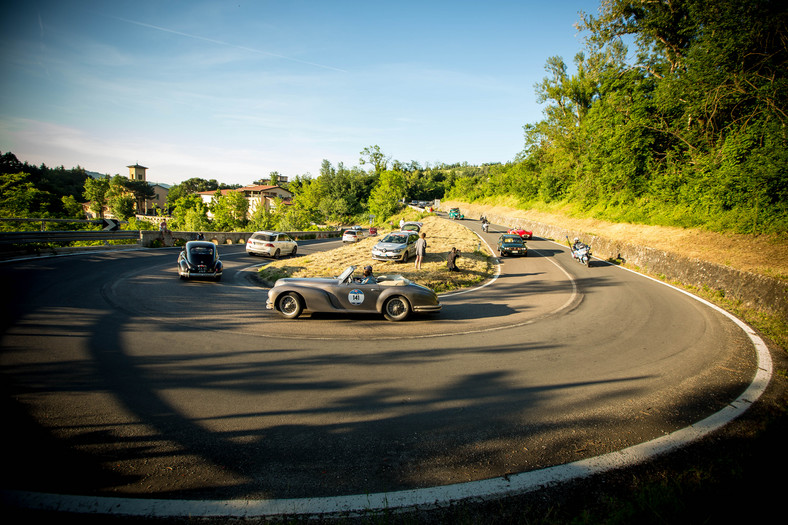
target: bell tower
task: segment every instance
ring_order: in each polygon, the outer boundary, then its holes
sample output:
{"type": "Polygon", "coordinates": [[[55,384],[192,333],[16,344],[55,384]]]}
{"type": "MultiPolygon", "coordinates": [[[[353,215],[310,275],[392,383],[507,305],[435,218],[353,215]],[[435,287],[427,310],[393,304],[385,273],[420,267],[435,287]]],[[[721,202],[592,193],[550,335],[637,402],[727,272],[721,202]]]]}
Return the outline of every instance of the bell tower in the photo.
{"type": "Polygon", "coordinates": [[[129,178],[132,180],[137,180],[146,181],[146,170],[149,168],[136,164],[127,166],[129,169],[129,178]]]}

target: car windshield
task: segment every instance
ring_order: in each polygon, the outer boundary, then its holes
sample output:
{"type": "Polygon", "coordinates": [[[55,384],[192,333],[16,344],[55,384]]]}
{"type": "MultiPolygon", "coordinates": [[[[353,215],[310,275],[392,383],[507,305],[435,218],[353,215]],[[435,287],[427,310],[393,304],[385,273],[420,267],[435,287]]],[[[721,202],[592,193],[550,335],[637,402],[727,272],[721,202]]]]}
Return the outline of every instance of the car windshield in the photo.
{"type": "Polygon", "coordinates": [[[208,264],[213,262],[214,256],[214,251],[212,247],[206,246],[197,246],[195,247],[191,247],[189,251],[190,255],[190,259],[193,263],[198,264],[208,264]]]}
{"type": "Polygon", "coordinates": [[[503,242],[509,244],[518,244],[522,245],[523,243],[522,239],[518,236],[508,236],[503,238],[503,242]]]}
{"type": "Polygon", "coordinates": [[[340,283],[344,283],[352,274],[355,269],[355,266],[351,266],[347,268],[346,268],[344,272],[341,274],[339,278],[338,278],[340,283]]]}
{"type": "Polygon", "coordinates": [[[275,240],[275,236],[268,234],[256,233],[252,235],[252,239],[270,242],[275,240]]]}
{"type": "Polygon", "coordinates": [[[403,235],[389,234],[381,241],[386,243],[405,244],[407,241],[407,235],[403,235]]]}

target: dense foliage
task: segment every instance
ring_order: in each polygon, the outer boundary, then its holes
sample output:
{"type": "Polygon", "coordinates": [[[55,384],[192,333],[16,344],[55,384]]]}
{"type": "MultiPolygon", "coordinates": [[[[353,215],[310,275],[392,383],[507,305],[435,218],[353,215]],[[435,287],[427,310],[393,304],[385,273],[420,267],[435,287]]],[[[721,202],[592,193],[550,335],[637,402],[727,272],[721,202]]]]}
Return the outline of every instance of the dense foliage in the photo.
{"type": "MultiPolygon", "coordinates": [[[[49,168],[45,165],[35,166],[20,162],[11,152],[0,155],[0,217],[61,218],[83,218],[81,203],[85,180],[89,178],[84,169],[80,167],[67,170],[63,167],[49,168]]],[[[3,229],[15,229],[20,225],[17,223],[0,224],[3,229]]]]}
{"type": "Polygon", "coordinates": [[[450,191],[450,197],[477,199],[502,195],[516,195],[524,206],[538,202],[567,202],[577,210],[605,219],[699,227],[746,232],[785,231],[788,224],[788,83],[788,11],[785,3],[772,0],[665,0],[657,2],[605,0],[597,16],[585,15],[578,27],[588,33],[585,51],[575,57],[576,72],[570,75],[562,58],[553,56],[546,64],[547,76],[536,87],[539,101],[546,104],[543,121],[525,126],[525,148],[516,161],[471,178],[459,180],[450,191]],[[636,50],[631,58],[626,43],[636,50]]]}
{"type": "MultiPolygon", "coordinates": [[[[377,145],[364,148],[360,153],[359,165],[370,165],[369,171],[358,167],[348,168],[341,163],[335,167],[327,160],[322,161],[319,176],[296,176],[291,182],[279,184],[293,193],[293,199],[288,204],[278,200],[272,208],[258,207],[250,211],[238,192],[216,192],[207,207],[195,193],[199,191],[215,191],[222,188],[216,182],[195,178],[171,188],[168,196],[173,228],[192,231],[205,230],[265,230],[306,231],[339,224],[360,223],[380,224],[397,211],[402,200],[433,200],[442,197],[446,189],[456,177],[454,169],[446,166],[428,167],[424,168],[415,162],[405,163],[389,159],[377,145]],[[207,218],[210,211],[212,219],[207,218]]],[[[273,182],[280,176],[274,171],[268,179],[273,182]]]]}

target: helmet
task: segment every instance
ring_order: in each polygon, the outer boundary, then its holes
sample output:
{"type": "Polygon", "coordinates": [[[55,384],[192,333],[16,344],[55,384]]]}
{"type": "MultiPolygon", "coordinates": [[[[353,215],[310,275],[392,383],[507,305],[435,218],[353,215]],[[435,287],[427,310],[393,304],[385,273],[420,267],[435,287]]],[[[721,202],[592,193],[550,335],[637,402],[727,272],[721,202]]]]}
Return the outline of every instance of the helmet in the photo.
{"type": "Polygon", "coordinates": [[[579,238],[576,237],[574,240],[575,243],[578,243],[579,242],[579,238]]]}

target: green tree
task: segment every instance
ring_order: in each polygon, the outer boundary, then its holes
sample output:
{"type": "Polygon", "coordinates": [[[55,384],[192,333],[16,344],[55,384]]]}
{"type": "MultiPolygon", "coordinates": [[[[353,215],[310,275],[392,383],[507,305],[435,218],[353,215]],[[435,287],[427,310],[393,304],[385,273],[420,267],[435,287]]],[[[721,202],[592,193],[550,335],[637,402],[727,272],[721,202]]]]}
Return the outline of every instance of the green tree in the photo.
{"type": "Polygon", "coordinates": [[[26,173],[18,173],[14,174],[3,174],[0,180],[0,214],[7,217],[39,217],[47,215],[48,204],[51,200],[51,194],[40,190],[30,181],[30,175],[26,173]]]}
{"type": "Polygon", "coordinates": [[[369,210],[370,214],[374,215],[378,221],[384,220],[398,211],[401,199],[405,196],[406,184],[404,175],[400,172],[389,170],[382,172],[377,186],[373,189],[369,199],[369,210]]]}
{"type": "Polygon", "coordinates": [[[370,164],[373,168],[375,174],[380,175],[383,171],[387,169],[388,161],[391,159],[381,152],[380,147],[377,145],[365,147],[360,153],[361,156],[359,160],[361,165],[370,164]]]}
{"type": "Polygon", "coordinates": [[[82,219],[85,215],[82,206],[72,195],[62,196],[61,200],[63,204],[63,208],[65,213],[68,217],[82,219]]]}
{"type": "Polygon", "coordinates": [[[98,217],[103,217],[103,211],[107,204],[108,194],[110,187],[110,182],[109,175],[101,178],[89,178],[85,180],[83,196],[90,202],[89,209],[98,217]]]}
{"type": "Polygon", "coordinates": [[[172,211],[172,228],[187,231],[203,231],[210,230],[211,226],[208,217],[208,207],[199,195],[195,194],[189,194],[178,199],[174,204],[172,211]]]}
{"type": "Polygon", "coordinates": [[[212,201],[211,210],[214,215],[213,221],[216,228],[221,231],[238,231],[243,230],[247,220],[247,215],[249,204],[243,193],[236,191],[226,191],[223,193],[218,189],[212,201]]]}

